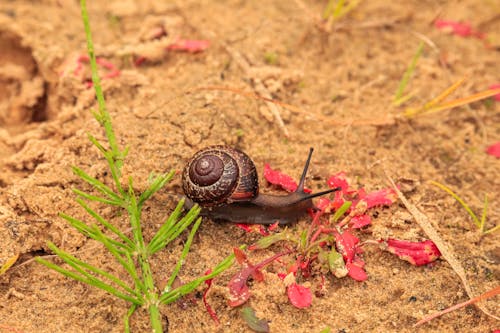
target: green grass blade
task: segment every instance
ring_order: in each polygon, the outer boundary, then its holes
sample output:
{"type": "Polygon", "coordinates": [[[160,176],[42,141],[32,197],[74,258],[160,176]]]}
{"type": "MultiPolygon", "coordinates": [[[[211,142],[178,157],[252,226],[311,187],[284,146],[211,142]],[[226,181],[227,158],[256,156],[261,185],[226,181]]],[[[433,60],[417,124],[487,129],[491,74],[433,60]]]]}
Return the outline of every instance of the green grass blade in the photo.
{"type": "Polygon", "coordinates": [[[178,219],[181,214],[184,204],[185,199],[181,199],[174,210],[167,219],[162,225],[157,232],[153,237],[148,245],[148,249],[149,253],[154,253],[151,249],[156,249],[158,245],[161,241],[166,233],[170,232],[171,228],[176,224],[178,219]]]}
{"type": "Polygon", "coordinates": [[[422,43],[421,41],[413,57],[400,82],[395,94],[394,99],[394,103],[396,104],[400,103],[399,99],[400,100],[407,85],[415,70],[418,61],[423,51],[424,45],[423,41],[422,43]]]}
{"type": "Polygon", "coordinates": [[[110,188],[95,178],[90,176],[81,169],[77,167],[73,167],[73,172],[78,176],[94,187],[98,190],[105,195],[106,195],[112,200],[118,202],[122,201],[123,199],[119,196],[110,188]]]}
{"type": "Polygon", "coordinates": [[[70,278],[87,284],[96,287],[105,291],[115,296],[124,300],[140,306],[142,304],[140,300],[132,296],[122,293],[112,286],[107,284],[100,280],[95,278],[89,279],[88,277],[80,275],[76,273],[65,269],[42,258],[38,257],[35,260],[39,263],[44,265],[49,268],[56,271],[65,276],[70,278]]]}
{"type": "Polygon", "coordinates": [[[129,293],[136,296],[139,299],[141,299],[141,295],[136,291],[131,288],[124,282],[118,278],[111,274],[105,271],[85,262],[80,260],[74,256],[60,249],[53,243],[49,242],[48,246],[51,250],[72,267],[79,272],[84,275],[88,277],[95,278],[80,268],[86,269],[96,274],[98,274],[106,278],[119,286],[129,293]]]}
{"type": "Polygon", "coordinates": [[[130,333],[130,318],[133,314],[135,311],[137,307],[134,303],[129,309],[124,317],[124,329],[125,333],[130,333]]]}
{"type": "Polygon", "coordinates": [[[481,232],[484,232],[484,229],[487,215],[488,203],[488,198],[486,194],[485,197],[482,214],[480,222],[480,228],[481,232]]]}
{"type": "Polygon", "coordinates": [[[140,206],[154,194],[159,190],[168,182],[173,178],[175,174],[175,173],[174,169],[167,174],[164,174],[157,177],[152,183],[147,190],[143,192],[140,196],[138,201],[140,206]]]}
{"type": "Polygon", "coordinates": [[[490,229],[483,232],[483,234],[487,234],[495,232],[498,230],[500,230],[500,224],[490,229]]]}
{"type": "Polygon", "coordinates": [[[99,202],[115,206],[122,206],[123,203],[112,200],[107,199],[89,194],[78,189],[73,189],[73,192],[79,196],[88,200],[99,202]]]}
{"type": "Polygon", "coordinates": [[[347,210],[351,207],[352,203],[351,201],[345,201],[339,209],[337,209],[330,219],[331,222],[335,223],[345,214],[347,210]]]}
{"type": "Polygon", "coordinates": [[[213,278],[221,273],[232,265],[234,261],[234,254],[231,254],[215,267],[212,273],[203,276],[198,278],[171,291],[162,294],[159,299],[159,302],[163,304],[169,304],[175,301],[181,297],[191,292],[195,289],[202,283],[205,281],[213,278]]]}
{"type": "Polygon", "coordinates": [[[167,283],[167,288],[170,290],[171,287],[180,270],[185,259],[188,253],[195,234],[197,231],[201,223],[202,219],[200,216],[195,223],[189,235],[182,252],[180,258],[179,258],[175,267],[167,283]]]}
{"type": "MultiPolygon", "coordinates": [[[[73,227],[86,236],[96,240],[100,237],[95,233],[94,229],[88,226],[87,224],[80,220],[60,212],[59,216],[63,218],[70,223],[73,227]]],[[[108,238],[111,244],[113,244],[120,253],[128,249],[126,245],[118,241],[108,238]]]]}
{"type": "Polygon", "coordinates": [[[135,249],[135,244],[117,228],[105,219],[95,211],[91,208],[83,201],[79,199],[76,199],[77,203],[81,206],[98,222],[116,235],[121,239],[127,244],[130,251],[133,252],[135,249]]]}
{"type": "Polygon", "coordinates": [[[471,217],[473,220],[475,225],[479,228],[481,228],[481,223],[476,215],[468,205],[455,193],[449,188],[446,186],[440,183],[434,181],[430,181],[430,183],[438,187],[443,190],[449,194],[458,202],[459,202],[471,217]]]}
{"type": "Polygon", "coordinates": [[[138,279],[137,272],[134,263],[130,260],[130,255],[127,251],[122,255],[113,245],[109,238],[106,236],[94,225],[92,228],[97,237],[96,239],[104,245],[124,268],[135,281],[138,279]],[[122,256],[125,255],[125,258],[122,256]]]}
{"type": "Polygon", "coordinates": [[[169,243],[178,237],[196,218],[200,212],[201,208],[197,206],[193,206],[181,220],[173,225],[170,229],[159,235],[159,237],[155,244],[150,247],[151,254],[158,252],[162,249],[169,243]]]}

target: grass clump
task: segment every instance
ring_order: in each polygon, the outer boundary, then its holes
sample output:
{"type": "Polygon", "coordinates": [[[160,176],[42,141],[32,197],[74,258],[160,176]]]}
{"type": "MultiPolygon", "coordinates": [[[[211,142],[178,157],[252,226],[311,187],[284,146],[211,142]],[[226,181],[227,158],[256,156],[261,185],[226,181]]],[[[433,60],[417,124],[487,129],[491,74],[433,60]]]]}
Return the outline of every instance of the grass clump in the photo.
{"type": "Polygon", "coordinates": [[[201,223],[200,208],[196,205],[183,216],[183,199],[178,203],[175,209],[149,241],[145,240],[141,225],[141,216],[144,205],[151,197],[173,178],[175,171],[153,176],[148,187],[143,193],[135,193],[133,185],[133,179],[129,176],[127,186],[123,186],[120,180],[122,167],[129,148],[120,149],[115,136],[110,115],[107,111],[98,73],[85,0],[81,0],[82,17],[85,29],[93,83],[99,108],[93,115],[104,129],[107,140],[107,147],[99,142],[95,137],[89,134],[89,139],[100,151],[107,161],[114,185],[111,187],[89,175],[82,169],[74,167],[73,171],[83,180],[92,186],[98,195],[75,189],[74,192],[78,197],[76,201],[93,219],[95,223],[91,224],[63,213],[59,214],[81,233],[101,243],[115,258],[129,276],[132,283],[128,283],[116,276],[81,260],[50,242],[47,246],[68,265],[71,269],[55,264],[42,258],[35,259],[40,263],[66,276],[101,289],[119,298],[129,302],[131,306],[124,319],[125,332],[130,332],[129,317],[140,307],[146,307],[149,313],[152,331],[158,333],[164,331],[159,308],[160,304],[168,304],[191,292],[205,281],[219,274],[232,264],[234,256],[229,256],[213,269],[211,273],[197,278],[174,289],[173,284],[189,251],[194,235],[201,223]],[[155,284],[150,264],[151,256],[166,247],[190,226],[192,226],[182,252],[163,291],[159,291],[155,284]],[[126,211],[132,231],[130,236],[121,231],[88,205],[89,200],[121,208],[126,211]]]}

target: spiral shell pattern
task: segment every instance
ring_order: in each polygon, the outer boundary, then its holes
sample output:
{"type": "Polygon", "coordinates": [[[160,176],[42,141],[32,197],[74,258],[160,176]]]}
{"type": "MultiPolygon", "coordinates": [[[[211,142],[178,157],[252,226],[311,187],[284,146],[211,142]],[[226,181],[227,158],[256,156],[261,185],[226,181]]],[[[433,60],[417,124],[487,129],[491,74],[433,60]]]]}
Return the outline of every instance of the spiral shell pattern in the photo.
{"type": "Polygon", "coordinates": [[[249,201],[257,195],[258,191],[258,178],[255,166],[251,159],[244,153],[234,148],[223,146],[211,146],[197,152],[190,160],[184,169],[182,176],[182,184],[185,195],[195,202],[204,207],[217,206],[237,201],[249,201]]]}

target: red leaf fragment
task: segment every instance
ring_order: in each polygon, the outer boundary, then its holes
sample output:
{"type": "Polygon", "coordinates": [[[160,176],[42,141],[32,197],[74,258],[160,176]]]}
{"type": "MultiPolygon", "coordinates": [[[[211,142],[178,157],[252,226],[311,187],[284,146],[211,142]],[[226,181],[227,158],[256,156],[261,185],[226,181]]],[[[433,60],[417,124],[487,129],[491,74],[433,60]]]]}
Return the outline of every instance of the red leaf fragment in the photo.
{"type": "Polygon", "coordinates": [[[183,51],[193,53],[201,52],[205,50],[209,47],[210,43],[208,40],[190,40],[178,39],[167,47],[167,50],[183,51]]]}
{"type": "Polygon", "coordinates": [[[292,252],[290,251],[282,252],[264,260],[256,265],[252,265],[242,250],[238,248],[234,248],[233,250],[237,260],[242,266],[242,269],[231,278],[228,284],[230,297],[228,302],[230,306],[235,307],[244,304],[250,296],[249,289],[247,285],[247,281],[251,275],[256,281],[262,281],[264,278],[263,274],[260,269],[282,256],[292,252]]]}
{"type": "Polygon", "coordinates": [[[312,302],[312,294],[311,289],[297,283],[293,283],[287,287],[287,294],[291,304],[298,308],[305,308],[310,306],[312,302]]]}
{"type": "MultiPolygon", "coordinates": [[[[203,293],[202,299],[204,304],[207,311],[211,317],[216,323],[219,326],[220,322],[216,313],[213,309],[208,302],[206,298],[208,292],[212,284],[213,278],[205,281],[206,286],[207,286],[203,293]]],[[[212,270],[210,269],[205,272],[205,275],[211,274],[212,270]]]]}
{"type": "MultiPolygon", "coordinates": [[[[491,85],[490,84],[489,89],[496,89],[500,88],[500,83],[498,83],[496,84],[491,85]]],[[[495,101],[500,101],[500,93],[498,94],[497,94],[493,97],[495,101]]]]}
{"type": "Polygon", "coordinates": [[[350,221],[352,228],[356,229],[361,228],[367,226],[371,224],[371,217],[365,214],[361,215],[359,215],[352,217],[351,222],[350,221]]]}
{"type": "Polygon", "coordinates": [[[361,282],[367,280],[368,276],[363,267],[364,267],[364,263],[365,262],[360,259],[356,259],[355,261],[351,262],[346,262],[346,267],[348,271],[348,275],[355,280],[361,282]]]}
{"type": "Polygon", "coordinates": [[[487,153],[488,154],[497,158],[500,158],[500,141],[496,143],[489,146],[486,151],[487,153]]]}
{"type": "Polygon", "coordinates": [[[481,39],[485,39],[485,34],[480,32],[473,29],[470,23],[466,22],[460,22],[449,20],[437,19],[435,22],[435,27],[442,30],[449,32],[462,37],[475,37],[481,39]]]}
{"type": "Polygon", "coordinates": [[[348,271],[348,275],[352,278],[358,281],[363,281],[367,279],[367,275],[363,268],[364,266],[364,261],[356,255],[361,253],[361,249],[356,245],[359,243],[359,239],[346,230],[341,235],[338,231],[334,232],[334,236],[336,241],[336,247],[339,253],[341,253],[344,259],[346,267],[348,271]]]}
{"type": "Polygon", "coordinates": [[[290,192],[294,192],[297,188],[297,183],[293,179],[293,178],[279,171],[272,169],[269,164],[266,163],[264,167],[264,177],[270,184],[277,185],[290,192]]]}
{"type": "Polygon", "coordinates": [[[436,245],[431,240],[427,240],[419,242],[414,242],[402,240],[394,239],[388,239],[386,242],[387,246],[386,250],[396,255],[401,259],[407,261],[413,265],[419,266],[427,264],[436,260],[442,255],[436,245]]]}
{"type": "Polygon", "coordinates": [[[327,183],[330,188],[334,188],[339,187],[341,188],[341,191],[336,193],[344,193],[344,194],[348,193],[349,186],[346,175],[346,172],[342,171],[330,177],[327,181],[327,183]]]}
{"type": "Polygon", "coordinates": [[[364,201],[367,205],[366,209],[368,209],[377,206],[385,205],[389,205],[393,203],[397,200],[397,195],[393,188],[389,188],[387,189],[383,189],[365,194],[359,191],[361,200],[359,201],[364,201]]]}

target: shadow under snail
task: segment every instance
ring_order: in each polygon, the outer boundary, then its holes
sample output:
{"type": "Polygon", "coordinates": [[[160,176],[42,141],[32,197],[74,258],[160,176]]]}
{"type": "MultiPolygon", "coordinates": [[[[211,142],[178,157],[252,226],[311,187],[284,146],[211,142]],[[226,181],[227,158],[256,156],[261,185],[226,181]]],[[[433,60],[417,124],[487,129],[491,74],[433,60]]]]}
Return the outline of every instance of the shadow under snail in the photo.
{"type": "Polygon", "coordinates": [[[209,217],[215,220],[223,220],[238,223],[263,224],[272,224],[278,221],[280,225],[295,223],[310,208],[314,208],[312,199],[341,189],[336,188],[312,194],[304,192],[304,184],[313,149],[311,148],[302,173],[299,184],[295,192],[280,196],[259,193],[258,175],[253,161],[242,151],[226,146],[210,146],[199,151],[191,158],[183,171],[182,178],[182,187],[187,198],[185,206],[190,209],[197,202],[202,208],[201,215],[209,217]]]}

